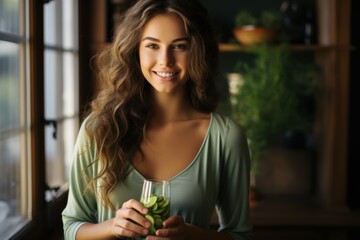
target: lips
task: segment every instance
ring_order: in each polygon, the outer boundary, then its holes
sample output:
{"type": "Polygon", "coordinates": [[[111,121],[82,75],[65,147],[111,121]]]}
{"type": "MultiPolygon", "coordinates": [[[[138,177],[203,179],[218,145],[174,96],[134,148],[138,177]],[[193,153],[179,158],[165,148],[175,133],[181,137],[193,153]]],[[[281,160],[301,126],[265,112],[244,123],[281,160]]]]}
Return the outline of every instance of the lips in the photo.
{"type": "Polygon", "coordinates": [[[178,74],[178,72],[168,72],[154,71],[155,74],[160,77],[165,78],[169,78],[174,76],[178,74]]]}

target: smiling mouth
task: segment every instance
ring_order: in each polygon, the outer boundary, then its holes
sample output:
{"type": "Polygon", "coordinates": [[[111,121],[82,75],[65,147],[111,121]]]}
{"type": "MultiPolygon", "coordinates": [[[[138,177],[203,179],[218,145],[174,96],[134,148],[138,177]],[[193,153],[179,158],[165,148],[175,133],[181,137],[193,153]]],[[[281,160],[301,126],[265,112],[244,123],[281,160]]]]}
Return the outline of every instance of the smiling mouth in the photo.
{"type": "Polygon", "coordinates": [[[172,77],[178,74],[178,72],[160,72],[154,71],[155,74],[163,78],[167,78],[172,77]]]}

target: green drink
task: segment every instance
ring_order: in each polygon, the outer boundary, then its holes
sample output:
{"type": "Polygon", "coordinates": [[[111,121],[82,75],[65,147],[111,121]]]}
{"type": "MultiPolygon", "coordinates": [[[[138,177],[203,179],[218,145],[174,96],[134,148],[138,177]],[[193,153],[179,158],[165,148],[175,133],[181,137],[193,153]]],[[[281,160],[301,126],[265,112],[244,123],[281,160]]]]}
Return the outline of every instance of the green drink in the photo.
{"type": "Polygon", "coordinates": [[[169,182],[165,181],[158,182],[149,180],[144,180],[142,192],[140,202],[148,209],[148,213],[144,216],[150,221],[151,224],[148,235],[155,235],[156,230],[164,228],[163,221],[169,217],[170,211],[170,186],[169,182]]]}

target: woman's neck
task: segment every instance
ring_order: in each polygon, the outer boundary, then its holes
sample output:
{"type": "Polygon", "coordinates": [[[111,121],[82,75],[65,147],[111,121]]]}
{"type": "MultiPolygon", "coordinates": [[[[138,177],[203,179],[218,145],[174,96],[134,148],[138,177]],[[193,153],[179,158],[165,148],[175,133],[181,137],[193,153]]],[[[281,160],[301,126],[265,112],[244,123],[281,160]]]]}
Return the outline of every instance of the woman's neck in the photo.
{"type": "Polygon", "coordinates": [[[190,119],[195,111],[194,110],[190,103],[190,99],[187,98],[185,94],[179,94],[175,95],[167,94],[154,94],[153,97],[152,107],[153,109],[152,120],[161,123],[186,120],[190,119]]]}

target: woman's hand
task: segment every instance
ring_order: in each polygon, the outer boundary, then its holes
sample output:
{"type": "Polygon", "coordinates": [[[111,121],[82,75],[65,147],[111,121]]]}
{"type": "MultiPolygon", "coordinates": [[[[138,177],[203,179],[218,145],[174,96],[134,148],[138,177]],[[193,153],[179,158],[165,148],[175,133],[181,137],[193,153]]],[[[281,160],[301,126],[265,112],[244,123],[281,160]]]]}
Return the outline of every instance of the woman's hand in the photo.
{"type": "Polygon", "coordinates": [[[192,229],[189,225],[185,223],[184,219],[180,216],[172,216],[163,222],[165,228],[164,229],[160,229],[156,231],[156,236],[149,236],[145,239],[150,240],[176,240],[189,239],[189,236],[193,236],[192,229]]]}
{"type": "Polygon", "coordinates": [[[160,229],[156,231],[156,236],[148,236],[145,240],[194,240],[192,239],[201,240],[215,239],[218,240],[229,240],[233,239],[228,233],[224,233],[203,229],[194,225],[186,223],[181,216],[172,216],[163,222],[165,229],[160,229]]]}
{"type": "Polygon", "coordinates": [[[141,203],[133,199],[131,199],[124,203],[121,208],[116,211],[116,215],[113,219],[111,229],[113,235],[117,237],[136,237],[140,235],[146,235],[151,224],[142,214],[146,214],[148,211],[141,203]]]}

